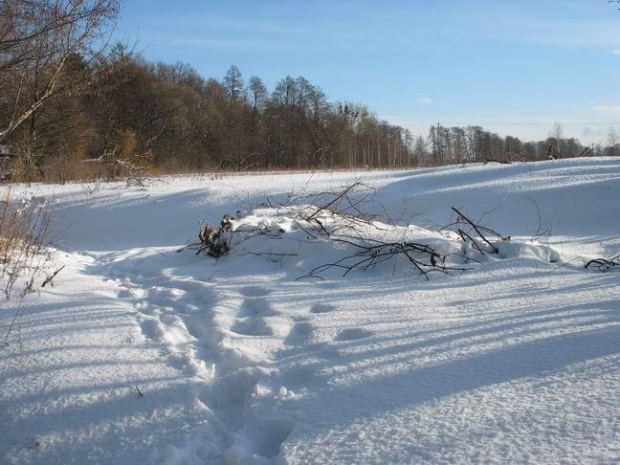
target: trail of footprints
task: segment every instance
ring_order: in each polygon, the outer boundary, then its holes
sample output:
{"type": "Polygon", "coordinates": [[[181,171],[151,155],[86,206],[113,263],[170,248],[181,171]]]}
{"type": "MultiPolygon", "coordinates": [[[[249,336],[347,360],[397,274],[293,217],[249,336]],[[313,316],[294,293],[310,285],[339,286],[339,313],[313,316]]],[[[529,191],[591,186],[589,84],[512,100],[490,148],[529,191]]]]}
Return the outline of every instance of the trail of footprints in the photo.
{"type": "MultiPolygon", "coordinates": [[[[132,299],[138,314],[141,331],[146,338],[163,343],[170,363],[192,377],[204,380],[204,387],[198,395],[199,400],[214,413],[221,423],[226,443],[222,445],[222,457],[224,461],[242,463],[247,452],[269,459],[279,454],[280,446],[293,431],[294,421],[287,418],[271,418],[253,413],[249,400],[256,394],[257,386],[269,383],[278,355],[292,349],[301,351],[310,346],[315,329],[312,319],[337,310],[333,305],[318,303],[310,307],[306,315],[291,316],[275,310],[269,300],[270,290],[259,286],[248,286],[236,291],[220,291],[216,284],[154,274],[136,279],[136,274],[131,274],[132,279],[122,278],[119,297],[132,299]],[[258,339],[272,339],[278,348],[274,352],[275,359],[269,361],[257,359],[241,341],[250,342],[258,339]]],[[[333,341],[352,341],[372,336],[372,332],[360,328],[342,329],[333,341]]],[[[282,387],[276,394],[280,396],[286,395],[286,388],[282,387]]]]}

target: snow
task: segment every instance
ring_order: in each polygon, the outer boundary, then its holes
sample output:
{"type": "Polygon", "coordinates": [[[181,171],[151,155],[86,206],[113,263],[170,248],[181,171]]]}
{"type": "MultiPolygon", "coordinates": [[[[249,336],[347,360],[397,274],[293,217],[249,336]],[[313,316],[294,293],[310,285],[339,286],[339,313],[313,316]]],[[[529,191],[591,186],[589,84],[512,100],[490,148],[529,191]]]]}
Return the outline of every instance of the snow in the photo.
{"type": "MultiPolygon", "coordinates": [[[[497,166],[479,165],[393,172],[323,173],[167,177],[142,188],[111,184],[13,186],[13,196],[33,202],[49,201],[54,217],[49,271],[66,265],[50,285],[25,298],[22,317],[0,353],[0,463],[324,464],[378,463],[618,463],[620,459],[620,291],[618,271],[604,273],[582,269],[589,258],[617,256],[620,245],[620,159],[593,158],[497,166]],[[312,269],[359,253],[357,246],[336,240],[432,243],[452,266],[468,270],[421,276],[403,256],[353,273],[334,268],[310,277],[312,269]],[[339,192],[356,181],[363,182],[361,209],[374,219],[352,224],[348,215],[316,214],[331,237],[319,234],[312,220],[311,193],[339,192]],[[495,242],[499,255],[484,255],[442,227],[454,221],[453,207],[512,240],[495,242]],[[196,240],[201,219],[217,227],[224,214],[232,215],[231,253],[216,259],[186,247],[196,240]]],[[[0,308],[0,334],[5,335],[20,301],[12,298],[0,308]]]]}

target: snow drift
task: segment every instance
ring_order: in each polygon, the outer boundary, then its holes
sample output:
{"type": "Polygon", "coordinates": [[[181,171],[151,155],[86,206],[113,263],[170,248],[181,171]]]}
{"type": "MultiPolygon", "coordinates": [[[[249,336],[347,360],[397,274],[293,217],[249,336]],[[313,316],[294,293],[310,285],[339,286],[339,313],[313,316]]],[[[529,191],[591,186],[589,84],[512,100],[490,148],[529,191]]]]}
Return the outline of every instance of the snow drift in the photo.
{"type": "MultiPolygon", "coordinates": [[[[589,259],[618,255],[620,160],[605,158],[494,166],[451,167],[407,172],[286,174],[280,175],[169,178],[147,187],[126,188],[116,184],[18,187],[20,198],[47,199],[55,216],[51,270],[65,266],[52,283],[23,301],[23,314],[0,353],[0,461],[4,463],[246,463],[616,463],[620,454],[620,412],[616,396],[620,385],[620,327],[618,274],[583,269],[589,259]],[[373,259],[373,246],[410,242],[430,247],[449,270],[423,275],[403,253],[373,259]],[[510,237],[491,241],[498,253],[482,252],[454,229],[441,229],[455,221],[453,206],[476,222],[510,237]],[[317,212],[316,194],[340,192],[360,180],[374,191],[359,207],[365,218],[333,205],[317,212]],[[225,214],[231,215],[224,237],[229,249],[215,258],[186,246],[197,242],[200,220],[217,228],[225,214]],[[354,264],[369,259],[353,270],[325,264],[354,264]]],[[[11,300],[0,310],[0,328],[5,335],[18,308],[11,300]]],[[[430,253],[412,255],[432,266],[430,253]]]]}

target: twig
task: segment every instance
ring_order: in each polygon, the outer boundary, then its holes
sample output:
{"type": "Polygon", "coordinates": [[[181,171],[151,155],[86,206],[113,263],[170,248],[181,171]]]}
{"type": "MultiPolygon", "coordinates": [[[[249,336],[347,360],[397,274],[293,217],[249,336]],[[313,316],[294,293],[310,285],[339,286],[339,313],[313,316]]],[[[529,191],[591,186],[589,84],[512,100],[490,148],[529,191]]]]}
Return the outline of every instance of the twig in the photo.
{"type": "Polygon", "coordinates": [[[584,268],[587,269],[591,268],[595,268],[599,271],[604,272],[610,271],[610,270],[620,266],[620,256],[609,259],[599,258],[590,260],[585,264],[584,268]]]}
{"type": "Polygon", "coordinates": [[[357,181],[349,186],[342,192],[329,202],[325,205],[317,208],[317,209],[313,214],[308,217],[308,219],[312,219],[322,211],[329,209],[333,205],[343,198],[348,198],[348,193],[355,189],[357,187],[361,185],[361,182],[357,181]]]}
{"type": "Polygon", "coordinates": [[[42,284],[41,287],[45,287],[47,284],[51,284],[53,287],[53,280],[65,267],[65,265],[64,265],[57,270],[50,276],[47,278],[45,280],[42,284]]]}
{"type": "Polygon", "coordinates": [[[485,253],[482,248],[474,238],[461,229],[457,229],[458,233],[465,242],[466,242],[468,238],[474,246],[478,251],[484,255],[485,255],[485,253]]]}
{"type": "Polygon", "coordinates": [[[477,225],[471,220],[457,209],[455,207],[451,207],[452,209],[459,217],[473,228],[481,239],[491,247],[493,253],[499,253],[499,251],[482,233],[479,226],[477,225]]]}

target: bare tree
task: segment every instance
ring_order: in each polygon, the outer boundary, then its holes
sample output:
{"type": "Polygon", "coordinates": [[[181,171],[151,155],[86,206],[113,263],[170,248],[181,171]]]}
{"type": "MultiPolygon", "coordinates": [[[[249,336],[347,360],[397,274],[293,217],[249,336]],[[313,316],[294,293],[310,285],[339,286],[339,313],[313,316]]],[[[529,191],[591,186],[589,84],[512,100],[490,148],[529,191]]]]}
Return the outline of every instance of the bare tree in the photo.
{"type": "Polygon", "coordinates": [[[241,71],[239,69],[236,65],[232,65],[227,72],[223,82],[232,102],[239,100],[243,95],[244,89],[244,82],[241,71]]]}
{"type": "Polygon", "coordinates": [[[0,141],[7,137],[26,121],[54,95],[62,90],[71,91],[77,83],[66,82],[61,86],[62,76],[70,56],[80,55],[85,56],[92,52],[91,47],[95,41],[101,38],[120,10],[118,0],[4,0],[0,6],[0,79],[17,83],[17,90],[14,94],[13,108],[7,118],[0,122],[0,141]],[[26,99],[26,87],[30,90],[26,99]]]}
{"type": "Polygon", "coordinates": [[[267,89],[260,77],[256,76],[252,76],[249,81],[248,90],[251,97],[251,101],[252,107],[254,111],[262,110],[264,106],[265,101],[267,97],[267,89]]]}
{"type": "Polygon", "coordinates": [[[422,136],[418,136],[416,140],[414,150],[414,154],[416,161],[416,166],[419,167],[423,166],[425,164],[428,157],[428,152],[426,142],[422,136]]]}

